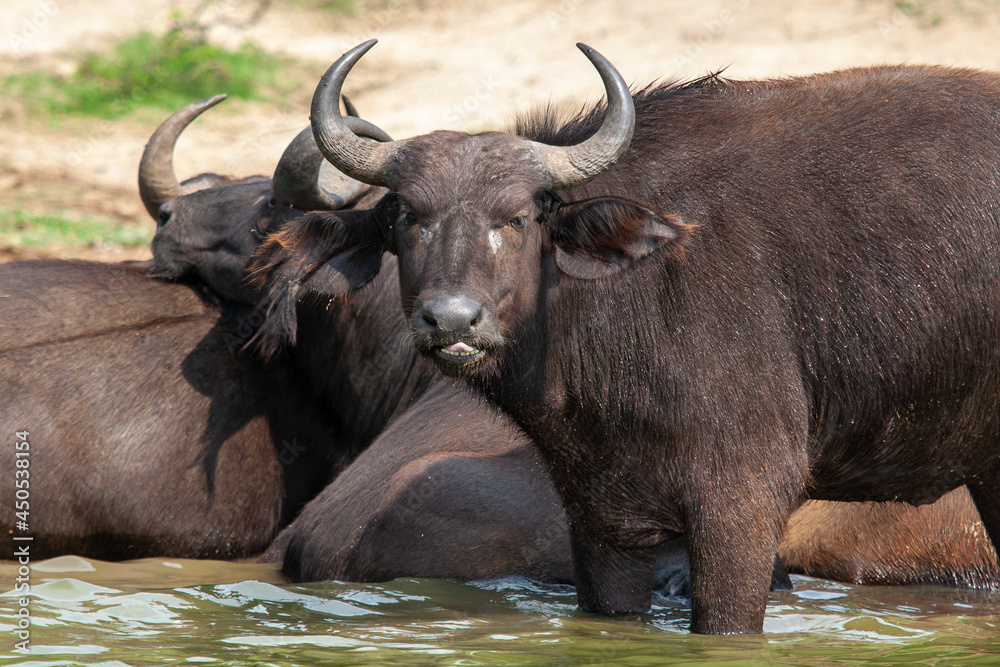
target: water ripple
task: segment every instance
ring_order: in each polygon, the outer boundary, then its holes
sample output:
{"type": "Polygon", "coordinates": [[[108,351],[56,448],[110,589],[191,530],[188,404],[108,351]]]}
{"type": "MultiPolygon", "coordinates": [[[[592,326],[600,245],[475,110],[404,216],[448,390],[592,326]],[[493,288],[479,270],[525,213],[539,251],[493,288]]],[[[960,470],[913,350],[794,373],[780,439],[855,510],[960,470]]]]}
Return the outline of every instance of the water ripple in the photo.
{"type": "MultiPolygon", "coordinates": [[[[740,661],[810,665],[884,664],[930,660],[939,665],[991,664],[1000,654],[992,639],[1000,635],[1000,596],[994,593],[925,588],[889,588],[849,586],[795,576],[795,591],[772,594],[763,636],[731,638],[692,636],[686,630],[691,612],[686,602],[656,597],[652,613],[609,619],[576,611],[574,589],[514,577],[464,584],[445,581],[402,579],[375,586],[334,582],[301,585],[274,583],[254,578],[162,588],[161,573],[173,570],[186,581],[198,581],[199,564],[184,561],[143,562],[141,574],[151,578],[147,587],[135,581],[140,576],[125,563],[121,583],[110,576],[107,563],[66,560],[50,570],[73,576],[41,582],[31,590],[32,656],[0,652],[0,663],[30,667],[93,664],[101,658],[108,667],[181,664],[245,667],[249,665],[370,664],[570,664],[581,663],[652,664],[667,660],[692,663],[740,661]]],[[[10,634],[16,628],[18,596],[12,592],[0,594],[0,631],[10,634]]],[[[213,576],[222,569],[211,563],[213,576]]]]}

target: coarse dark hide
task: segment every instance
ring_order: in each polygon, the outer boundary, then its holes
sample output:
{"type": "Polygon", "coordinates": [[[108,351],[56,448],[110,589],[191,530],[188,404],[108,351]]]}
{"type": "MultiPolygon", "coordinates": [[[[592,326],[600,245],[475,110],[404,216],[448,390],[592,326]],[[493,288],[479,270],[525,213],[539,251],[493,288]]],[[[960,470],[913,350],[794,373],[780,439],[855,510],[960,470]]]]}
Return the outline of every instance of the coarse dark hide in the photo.
{"type": "MultiPolygon", "coordinates": [[[[609,102],[559,126],[549,118],[529,119],[517,134],[440,132],[373,147],[352,136],[332,104],[348,71],[373,43],[365,43],[334,63],[313,99],[313,131],[326,157],[349,175],[393,190],[382,210],[338,233],[338,224],[310,222],[330,260],[312,272],[314,286],[336,292],[375,278],[380,248],[399,256],[401,299],[417,349],[448,375],[464,377],[512,417],[541,448],[568,513],[580,607],[607,614],[647,611],[658,545],[683,534],[690,545],[693,631],[709,633],[760,632],[773,561],[788,517],[806,498],[929,503],[965,483],[994,542],[1000,534],[997,361],[1000,219],[1000,77],[987,72],[935,67],[881,67],[762,82],[732,82],[712,76],[689,85],[656,85],[632,95],[608,61],[584,47],[606,83],[609,102]]],[[[295,261],[275,275],[295,281],[295,261]]]]}

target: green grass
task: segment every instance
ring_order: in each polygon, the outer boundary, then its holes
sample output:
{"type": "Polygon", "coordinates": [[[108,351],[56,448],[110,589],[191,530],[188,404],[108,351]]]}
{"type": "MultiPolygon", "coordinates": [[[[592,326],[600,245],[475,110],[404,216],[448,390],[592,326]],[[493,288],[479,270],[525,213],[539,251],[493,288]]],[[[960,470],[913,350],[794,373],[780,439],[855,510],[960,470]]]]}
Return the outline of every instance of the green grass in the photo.
{"type": "Polygon", "coordinates": [[[356,0],[312,0],[302,3],[306,6],[313,9],[351,16],[355,14],[357,4],[356,0]]]}
{"type": "Polygon", "coordinates": [[[43,71],[31,71],[6,77],[4,84],[7,94],[20,98],[30,112],[50,115],[80,114],[112,119],[127,115],[138,107],[153,107],[172,111],[192,101],[222,92],[241,99],[265,99],[276,83],[278,70],[284,61],[249,44],[235,52],[197,40],[178,28],[163,35],[140,33],[120,42],[111,54],[92,53],[85,56],[75,72],[64,79],[43,71]]]}
{"type": "Polygon", "coordinates": [[[37,214],[16,210],[0,212],[0,248],[44,248],[56,243],[72,247],[91,247],[104,245],[141,246],[149,244],[155,230],[152,224],[139,226],[123,225],[112,220],[93,218],[72,221],[62,213],[52,214],[37,214]]]}
{"type": "Polygon", "coordinates": [[[392,13],[406,6],[413,5],[419,5],[420,0],[297,0],[298,4],[309,9],[323,11],[353,17],[372,13],[385,12],[392,13]]]}

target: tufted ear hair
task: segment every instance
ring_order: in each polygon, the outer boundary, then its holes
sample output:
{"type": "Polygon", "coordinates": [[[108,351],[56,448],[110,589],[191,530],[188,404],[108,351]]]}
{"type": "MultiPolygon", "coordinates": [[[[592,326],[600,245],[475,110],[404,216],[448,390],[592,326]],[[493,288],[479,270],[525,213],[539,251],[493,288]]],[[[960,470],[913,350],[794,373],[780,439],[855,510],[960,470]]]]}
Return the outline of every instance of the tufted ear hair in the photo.
{"type": "Polygon", "coordinates": [[[693,226],[681,222],[677,216],[659,214],[634,201],[615,197],[601,197],[561,206],[548,217],[557,265],[564,274],[581,279],[596,279],[612,275],[631,266],[642,258],[657,251],[681,252],[690,235],[693,226]]]}
{"type": "Polygon", "coordinates": [[[371,282],[379,274],[383,254],[391,248],[381,223],[384,217],[381,207],[370,210],[309,213],[287,224],[278,232],[269,236],[256,253],[257,257],[251,269],[251,282],[267,288],[265,321],[248,345],[256,345],[262,354],[269,357],[285,344],[295,345],[297,325],[296,303],[307,296],[337,296],[357,290],[371,282]]]}

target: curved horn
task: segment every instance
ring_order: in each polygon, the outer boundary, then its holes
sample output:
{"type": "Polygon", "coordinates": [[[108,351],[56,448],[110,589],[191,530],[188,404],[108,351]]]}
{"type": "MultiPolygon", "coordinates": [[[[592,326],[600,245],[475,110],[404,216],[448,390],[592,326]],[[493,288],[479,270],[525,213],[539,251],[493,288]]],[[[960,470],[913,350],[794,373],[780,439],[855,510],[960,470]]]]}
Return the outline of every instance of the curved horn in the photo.
{"type": "Polygon", "coordinates": [[[370,185],[386,185],[385,171],[400,142],[375,143],[358,138],[345,123],[340,111],[338,102],[344,80],[353,66],[378,40],[372,39],[352,49],[339,58],[325,73],[313,96],[311,110],[312,129],[316,143],[325,158],[345,174],[370,185]]]}
{"type": "Polygon", "coordinates": [[[631,141],[635,123],[634,103],[626,83],[609,61],[591,47],[578,42],[577,46],[593,64],[599,73],[605,86],[608,105],[604,121],[596,134],[579,144],[565,147],[552,146],[530,141],[551,180],[550,189],[554,190],[567,189],[581,185],[593,179],[616,163],[626,151],[631,141]]]}
{"type": "Polygon", "coordinates": [[[156,219],[161,205],[169,200],[186,193],[174,174],[172,161],[174,146],[179,136],[190,123],[205,110],[214,106],[226,98],[224,93],[204,100],[190,104],[173,113],[156,129],[146,145],[140,162],[138,176],[139,193],[146,210],[152,218],[156,219]]]}
{"type": "Polygon", "coordinates": [[[342,99],[347,116],[360,117],[359,113],[352,103],[346,95],[342,95],[342,99]]]}
{"type": "MultiPolygon", "coordinates": [[[[314,140],[311,127],[307,127],[296,136],[283,153],[272,178],[272,193],[277,200],[304,211],[341,209],[358,200],[369,188],[364,184],[343,174],[332,184],[327,182],[326,187],[320,184],[320,172],[324,159],[314,140]]],[[[391,137],[375,125],[356,117],[350,116],[343,119],[346,126],[353,134],[383,142],[392,142],[391,137]]]]}

